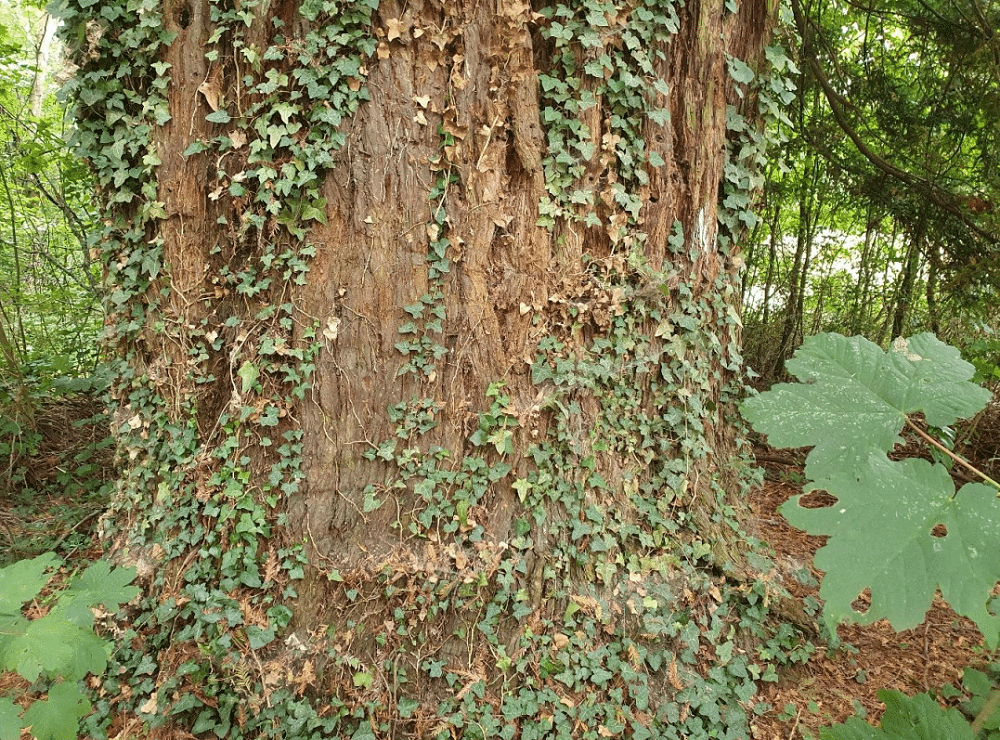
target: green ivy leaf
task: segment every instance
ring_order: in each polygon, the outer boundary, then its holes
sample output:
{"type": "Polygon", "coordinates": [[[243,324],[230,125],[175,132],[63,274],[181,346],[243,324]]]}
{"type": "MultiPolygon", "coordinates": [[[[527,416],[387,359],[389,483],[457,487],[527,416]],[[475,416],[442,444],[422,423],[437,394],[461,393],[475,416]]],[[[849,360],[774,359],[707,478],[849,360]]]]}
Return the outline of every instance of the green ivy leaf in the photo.
{"type": "Polygon", "coordinates": [[[31,725],[31,733],[38,740],[75,740],[78,736],[79,720],[91,710],[91,704],[75,682],[54,684],[49,690],[48,699],[34,702],[24,715],[24,725],[31,725]]]}
{"type": "Polygon", "coordinates": [[[214,123],[224,124],[230,122],[231,118],[227,111],[224,109],[220,109],[207,115],[205,120],[214,123]]]}
{"type": "Polygon", "coordinates": [[[253,386],[260,374],[258,368],[254,364],[249,361],[245,361],[241,366],[237,373],[241,379],[241,395],[245,395],[253,386]]]}
{"type": "Polygon", "coordinates": [[[182,157],[187,157],[204,151],[209,148],[203,141],[196,140],[187,147],[182,154],[182,157]]]}
{"type": "Polygon", "coordinates": [[[326,200],[322,198],[318,198],[310,203],[304,203],[302,209],[302,220],[315,220],[323,224],[327,224],[326,211],[326,200]]]}
{"type": "Polygon", "coordinates": [[[737,58],[733,57],[728,60],[729,73],[731,78],[737,82],[747,84],[751,83],[755,77],[754,71],[746,64],[737,58]]]}

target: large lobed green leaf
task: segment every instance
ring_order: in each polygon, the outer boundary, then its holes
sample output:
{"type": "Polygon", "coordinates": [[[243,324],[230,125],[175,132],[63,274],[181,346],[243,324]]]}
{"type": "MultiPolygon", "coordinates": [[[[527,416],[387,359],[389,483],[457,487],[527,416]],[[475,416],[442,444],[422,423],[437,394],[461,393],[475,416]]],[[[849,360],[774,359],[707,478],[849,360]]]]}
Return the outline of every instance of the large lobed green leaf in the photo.
{"type": "Polygon", "coordinates": [[[36,596],[51,578],[51,572],[62,562],[55,553],[48,552],[31,559],[18,561],[0,569],[0,615],[20,615],[23,604],[36,596]]]}
{"type": "Polygon", "coordinates": [[[910,698],[897,691],[883,689],[878,692],[879,699],[887,705],[880,728],[872,727],[856,717],[849,718],[846,723],[820,729],[821,740],[976,740],[970,725],[956,709],[943,710],[933,698],[923,693],[910,698]]]}
{"type": "Polygon", "coordinates": [[[816,446],[812,456],[821,457],[851,448],[871,447],[888,452],[897,441],[908,414],[923,411],[930,425],[944,427],[976,413],[990,400],[989,392],[969,381],[975,368],[961,359],[958,351],[929,334],[918,335],[887,352],[862,337],[845,337],[834,333],[809,337],[785,367],[802,383],[776,385],[771,390],[746,400],[741,411],[757,431],[765,433],[774,447],[816,446]]]}
{"type": "Polygon", "coordinates": [[[25,725],[30,725],[32,735],[38,740],[73,740],[78,737],[79,720],[90,711],[92,705],[75,684],[59,683],[50,688],[47,699],[35,701],[25,713],[23,720],[25,725]]]}
{"type": "Polygon", "coordinates": [[[928,333],[896,342],[888,353],[862,338],[826,334],[809,338],[786,367],[803,383],[780,385],[745,402],[741,410],[757,431],[765,433],[774,446],[813,446],[806,463],[807,490],[825,490],[838,499],[832,507],[804,508],[798,496],[781,509],[791,523],[813,534],[830,536],[827,544],[816,555],[816,566],[826,571],[820,592],[825,600],[824,617],[831,627],[846,618],[865,622],[887,617],[898,630],[919,625],[938,588],[957,611],[973,619],[991,646],[1000,639],[1000,619],[986,608],[992,587],[1000,580],[1000,559],[994,557],[1000,543],[1000,503],[995,489],[981,484],[967,484],[957,494],[946,468],[919,460],[892,461],[887,457],[910,413],[922,412],[931,426],[945,426],[977,412],[989,400],[989,393],[970,381],[974,370],[955,350],[928,333]],[[870,589],[871,605],[863,615],[851,605],[865,589],[870,589]]]}
{"type": "Polygon", "coordinates": [[[921,624],[938,588],[955,610],[974,620],[989,644],[994,645],[1000,632],[1000,620],[985,609],[990,590],[1000,579],[1000,558],[994,557],[1000,542],[1000,502],[994,489],[982,484],[966,484],[957,495],[946,468],[917,458],[893,462],[880,452],[872,452],[866,461],[850,468],[845,466],[832,475],[816,478],[810,488],[831,491],[838,499],[834,505],[821,508],[804,508],[796,496],[780,508],[790,523],[813,534],[828,535],[830,540],[816,553],[815,566],[825,572],[819,595],[825,600],[824,616],[831,628],[847,619],[864,623],[887,617],[897,631],[921,624]],[[852,610],[852,603],[867,587],[871,593],[871,605],[864,615],[852,610]],[[937,525],[944,525],[937,535],[931,533],[937,525]]]}
{"type": "Polygon", "coordinates": [[[117,609],[136,595],[139,589],[129,585],[134,578],[134,571],[124,568],[112,569],[106,561],[93,562],[85,572],[71,579],[58,596],[56,603],[45,616],[32,620],[25,619],[21,613],[23,603],[34,598],[49,580],[52,570],[62,562],[51,552],[30,560],[21,561],[0,570],[0,670],[13,670],[32,683],[41,678],[49,680],[47,699],[36,701],[24,712],[7,697],[0,696],[0,740],[13,740],[21,735],[22,728],[30,726],[31,734],[38,740],[71,740],[76,737],[80,718],[90,711],[91,705],[81,689],[80,682],[89,672],[99,675],[105,672],[111,645],[94,633],[91,606],[101,604],[110,609],[117,609]]]}

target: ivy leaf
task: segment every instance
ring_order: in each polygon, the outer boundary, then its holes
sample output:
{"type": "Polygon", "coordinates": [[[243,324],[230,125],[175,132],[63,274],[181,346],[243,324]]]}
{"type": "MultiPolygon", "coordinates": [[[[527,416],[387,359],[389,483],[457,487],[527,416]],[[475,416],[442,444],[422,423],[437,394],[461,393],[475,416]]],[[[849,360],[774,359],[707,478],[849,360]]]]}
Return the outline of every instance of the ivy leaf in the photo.
{"type": "Polygon", "coordinates": [[[31,733],[38,740],[75,740],[78,735],[79,720],[91,710],[91,703],[81,692],[76,683],[59,683],[52,686],[48,693],[48,699],[34,702],[24,715],[24,725],[31,725],[31,733]]]}
{"type": "Polygon", "coordinates": [[[318,198],[313,201],[303,203],[301,216],[303,220],[315,220],[323,224],[327,224],[326,211],[326,200],[322,198],[318,198]]]}
{"type": "Polygon", "coordinates": [[[886,706],[881,728],[872,727],[856,717],[851,717],[846,723],[820,729],[820,737],[824,740],[939,740],[944,737],[950,740],[974,740],[975,736],[970,725],[956,709],[943,710],[933,698],[925,693],[910,697],[896,691],[883,689],[878,692],[878,697],[886,706]]]}
{"type": "Polygon", "coordinates": [[[237,373],[241,379],[241,395],[245,395],[254,385],[260,374],[258,369],[254,364],[249,361],[245,361],[241,366],[237,373]]]}
{"type": "Polygon", "coordinates": [[[728,60],[729,72],[731,78],[737,82],[747,84],[751,83],[755,77],[754,71],[746,64],[738,58],[733,57],[728,60]]]}

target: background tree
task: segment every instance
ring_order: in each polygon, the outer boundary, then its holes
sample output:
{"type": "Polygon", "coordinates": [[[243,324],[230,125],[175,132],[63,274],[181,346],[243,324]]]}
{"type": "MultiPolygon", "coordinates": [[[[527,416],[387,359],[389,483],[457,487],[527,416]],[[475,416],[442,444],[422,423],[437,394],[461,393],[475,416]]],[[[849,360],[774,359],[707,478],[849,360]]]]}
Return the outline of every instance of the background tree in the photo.
{"type": "Polygon", "coordinates": [[[53,43],[46,37],[54,26],[41,11],[24,3],[0,2],[0,309],[0,496],[12,506],[33,505],[53,513],[58,519],[33,525],[18,513],[12,527],[2,527],[0,562],[45,550],[57,541],[73,547],[81,542],[60,528],[77,525],[93,505],[101,506],[106,501],[101,494],[112,471],[99,452],[108,437],[100,398],[73,395],[100,387],[101,379],[94,377],[99,359],[97,337],[103,321],[99,296],[100,270],[90,257],[96,212],[92,208],[93,185],[88,170],[67,149],[65,108],[55,98],[54,74],[63,69],[57,54],[47,59],[41,50],[53,43]]]}
{"type": "MultiPolygon", "coordinates": [[[[809,114],[796,121],[787,178],[805,178],[805,163],[817,156],[825,168],[822,202],[797,191],[798,207],[841,214],[821,218],[819,233],[831,229],[825,258],[818,251],[819,265],[831,261],[846,291],[826,295],[819,275],[807,277],[804,292],[797,291],[803,278],[790,255],[781,282],[790,299],[808,295],[801,307],[796,299],[784,301],[786,315],[811,313],[818,328],[863,333],[878,342],[930,328],[969,349],[969,326],[994,326],[997,318],[990,309],[997,282],[992,267],[997,247],[995,154],[997,82],[994,39],[989,8],[976,2],[848,3],[808,0],[793,3],[794,24],[800,37],[799,111],[807,99],[814,102],[809,114]]],[[[758,334],[760,304],[751,298],[749,346],[765,348],[776,345],[758,334]]],[[[752,364],[768,371],[793,348],[782,343],[779,357],[752,357],[752,364]]],[[[800,232],[805,221],[786,208],[786,232],[800,232]]],[[[766,264],[751,265],[751,283],[756,270],[766,275],[766,264]]],[[[791,194],[792,189],[769,188],[769,192],[791,194]]],[[[760,327],[767,337],[776,331],[760,327]]]]}
{"type": "Polygon", "coordinates": [[[397,736],[537,737],[541,736],[744,737],[745,711],[764,666],[735,633],[763,631],[767,584],[749,561],[731,402],[739,386],[738,247],[765,154],[758,110],[775,117],[790,94],[781,77],[788,60],[768,40],[775,10],[768,1],[509,4],[146,0],[66,1],[58,8],[81,69],[73,82],[79,152],[94,166],[103,200],[108,349],[119,359],[113,389],[119,450],[125,470],[106,528],[113,550],[139,568],[145,592],[121,638],[120,671],[103,686],[106,709],[90,720],[97,733],[114,703],[135,709],[162,736],[181,731],[230,737],[397,736]]]}
{"type": "Polygon", "coordinates": [[[58,61],[47,58],[52,25],[40,11],[4,3],[0,9],[0,194],[4,215],[0,229],[0,382],[18,378],[85,373],[92,371],[97,361],[94,338],[101,321],[98,297],[99,271],[90,261],[88,235],[92,189],[86,168],[72,157],[63,143],[64,109],[54,100],[54,87],[46,82],[58,61]]]}

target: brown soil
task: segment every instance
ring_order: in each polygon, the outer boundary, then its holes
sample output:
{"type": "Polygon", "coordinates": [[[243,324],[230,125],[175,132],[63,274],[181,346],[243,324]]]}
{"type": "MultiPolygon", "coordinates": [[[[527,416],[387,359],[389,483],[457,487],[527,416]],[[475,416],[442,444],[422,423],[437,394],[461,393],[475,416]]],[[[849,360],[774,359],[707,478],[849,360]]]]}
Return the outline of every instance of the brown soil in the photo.
{"type": "MultiPolygon", "coordinates": [[[[885,708],[876,695],[881,688],[895,689],[909,695],[927,691],[937,692],[944,684],[957,684],[966,666],[982,668],[996,655],[983,651],[981,634],[969,620],[958,616],[938,597],[920,627],[898,633],[884,620],[868,626],[842,626],[838,633],[844,644],[836,651],[820,644],[808,663],[784,670],[776,684],[764,683],[756,700],[769,703],[773,708],[752,723],[753,740],[806,740],[819,737],[818,728],[842,721],[862,710],[867,721],[876,724],[885,708]]],[[[811,536],[788,525],[776,509],[789,498],[802,492],[800,466],[767,462],[765,485],[753,493],[752,506],[759,520],[761,537],[771,544],[779,561],[791,570],[806,565],[817,581],[823,574],[812,567],[813,553],[823,545],[826,538],[811,536]]],[[[808,588],[792,583],[789,589],[797,597],[818,596],[818,586],[808,588]]],[[[781,457],[765,452],[758,459],[781,457]]]]}

